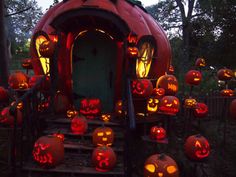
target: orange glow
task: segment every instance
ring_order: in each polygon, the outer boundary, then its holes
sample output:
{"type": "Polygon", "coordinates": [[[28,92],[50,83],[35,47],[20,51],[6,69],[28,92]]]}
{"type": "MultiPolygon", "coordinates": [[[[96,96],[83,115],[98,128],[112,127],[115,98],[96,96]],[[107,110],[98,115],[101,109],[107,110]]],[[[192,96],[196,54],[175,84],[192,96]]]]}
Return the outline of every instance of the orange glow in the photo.
{"type": "Polygon", "coordinates": [[[145,164],[145,169],[152,173],[156,172],[155,171],[155,165],[151,164],[147,164],[146,166],[145,164]]]}
{"type": "Polygon", "coordinates": [[[167,168],[167,172],[170,174],[175,173],[177,170],[175,166],[168,166],[167,168]]]}

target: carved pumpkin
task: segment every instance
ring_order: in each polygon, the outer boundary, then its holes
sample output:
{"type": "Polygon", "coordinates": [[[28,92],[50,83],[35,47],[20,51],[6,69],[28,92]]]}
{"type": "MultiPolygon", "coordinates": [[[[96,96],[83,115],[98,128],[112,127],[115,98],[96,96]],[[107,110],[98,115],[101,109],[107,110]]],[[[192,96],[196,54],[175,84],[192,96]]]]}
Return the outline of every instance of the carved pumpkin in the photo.
{"type": "Polygon", "coordinates": [[[184,147],[184,149],[186,156],[192,160],[196,160],[197,161],[205,159],[209,156],[210,152],[210,146],[207,139],[204,137],[200,135],[192,135],[187,138],[184,147]]]}
{"type": "Polygon", "coordinates": [[[178,89],[178,82],[175,76],[171,75],[164,75],[162,76],[158,79],[156,84],[156,88],[164,88],[165,90],[165,94],[168,95],[175,95],[177,93],[178,89]]]}
{"type": "Polygon", "coordinates": [[[58,138],[63,142],[64,142],[65,138],[64,134],[59,133],[55,133],[52,135],[58,138]]]}
{"type": "Polygon", "coordinates": [[[23,59],[21,62],[21,66],[25,69],[33,69],[33,67],[31,59],[23,59]]]}
{"type": "Polygon", "coordinates": [[[84,116],[80,115],[78,115],[74,117],[71,121],[71,129],[74,134],[82,135],[83,134],[87,131],[88,125],[87,120],[84,116]]]}
{"type": "Polygon", "coordinates": [[[192,85],[199,85],[201,81],[202,77],[202,75],[199,71],[195,70],[191,70],[187,72],[185,76],[185,80],[187,84],[192,85]]]}
{"type": "Polygon", "coordinates": [[[230,114],[231,117],[236,119],[236,99],[232,100],[232,102],[230,104],[229,110],[230,114]]]}
{"type": "MultiPolygon", "coordinates": [[[[24,106],[22,101],[18,103],[16,107],[18,110],[22,111],[23,110],[23,106],[24,106]]],[[[11,104],[12,107],[15,103],[15,102],[14,100],[11,104]]]]}
{"type": "Polygon", "coordinates": [[[154,88],[152,94],[155,98],[162,98],[165,94],[165,89],[163,88],[154,88]]]}
{"type": "Polygon", "coordinates": [[[133,46],[137,44],[138,38],[137,34],[133,32],[130,32],[128,36],[127,41],[128,45],[133,46]]]}
{"type": "Polygon", "coordinates": [[[194,112],[195,117],[202,118],[202,117],[206,117],[208,113],[208,106],[204,103],[197,103],[195,107],[194,112]]]}
{"type": "Polygon", "coordinates": [[[44,167],[54,167],[61,163],[63,161],[64,157],[64,146],[62,140],[54,136],[42,136],[35,142],[33,150],[33,157],[35,161],[44,167]]]}
{"type": "Polygon", "coordinates": [[[123,105],[122,100],[118,100],[115,105],[115,112],[117,116],[122,116],[124,113],[123,109],[123,105]]]}
{"type": "Polygon", "coordinates": [[[42,44],[40,44],[39,49],[39,53],[40,53],[42,57],[49,58],[51,58],[53,56],[55,48],[55,44],[54,42],[50,40],[45,40],[47,41],[42,42],[42,44]]]}
{"type": "Polygon", "coordinates": [[[100,119],[105,122],[109,122],[110,121],[112,116],[110,116],[112,115],[107,113],[105,114],[101,114],[100,119]]]}
{"type": "Polygon", "coordinates": [[[234,91],[230,89],[223,89],[222,91],[221,89],[220,95],[223,96],[229,97],[234,96],[234,91]]]}
{"type": "Polygon", "coordinates": [[[27,89],[28,87],[28,83],[24,82],[21,83],[20,82],[18,88],[21,90],[27,89]]]}
{"type": "Polygon", "coordinates": [[[151,156],[145,161],[144,168],[144,177],[179,177],[179,172],[178,167],[175,161],[170,157],[164,154],[155,154],[151,156]]]}
{"type": "Polygon", "coordinates": [[[166,138],[166,130],[164,128],[157,126],[153,126],[150,130],[150,138],[154,140],[161,140],[166,138]]]}
{"type": "Polygon", "coordinates": [[[173,73],[174,75],[174,70],[175,72],[173,65],[170,65],[169,67],[168,74],[172,75],[173,73]]]}
{"type": "Polygon", "coordinates": [[[100,99],[96,98],[85,98],[80,101],[80,113],[87,117],[88,118],[92,119],[95,118],[95,117],[100,115],[101,111],[101,103],[100,99]]]}
{"type": "Polygon", "coordinates": [[[138,48],[136,47],[131,47],[131,46],[127,48],[128,57],[131,58],[137,58],[138,56],[138,48]]]}
{"type": "Polygon", "coordinates": [[[177,97],[173,96],[165,96],[161,99],[160,103],[159,110],[164,113],[169,114],[173,114],[174,116],[177,112],[178,114],[179,108],[179,99],[177,97]]]}
{"type": "Polygon", "coordinates": [[[225,68],[218,70],[217,75],[218,79],[221,80],[226,81],[231,80],[234,75],[232,70],[225,68]]]}
{"type": "Polygon", "coordinates": [[[9,86],[13,89],[19,89],[20,85],[23,83],[27,83],[28,81],[28,76],[24,73],[20,71],[16,71],[18,72],[12,73],[9,77],[8,82],[9,86]]]}
{"type": "Polygon", "coordinates": [[[195,66],[200,67],[205,67],[206,65],[205,59],[203,58],[197,58],[195,62],[195,66]]]}
{"type": "Polygon", "coordinates": [[[159,102],[158,98],[154,98],[150,97],[147,101],[147,112],[151,114],[152,113],[156,113],[158,110],[159,106],[159,102]]]}
{"type": "Polygon", "coordinates": [[[94,165],[97,171],[106,172],[112,170],[116,164],[117,159],[115,154],[112,148],[105,146],[99,146],[101,147],[97,147],[93,150],[92,157],[92,162],[94,165]]]}
{"type": "Polygon", "coordinates": [[[187,108],[195,108],[197,104],[197,103],[196,99],[190,98],[186,99],[185,99],[184,103],[184,107],[187,108]]]}
{"type": "Polygon", "coordinates": [[[113,130],[109,127],[106,127],[102,126],[104,127],[99,127],[94,130],[93,133],[92,137],[93,139],[93,144],[96,146],[111,146],[113,144],[114,138],[114,134],[113,130]]]}
{"type": "Polygon", "coordinates": [[[67,116],[70,120],[71,119],[78,115],[78,111],[72,108],[72,109],[67,110],[67,116]]]}
{"type": "MultiPolygon", "coordinates": [[[[10,114],[10,107],[6,107],[2,109],[0,117],[0,123],[6,124],[7,125],[14,126],[14,116],[10,114]]],[[[18,109],[16,109],[16,120],[18,125],[21,125],[22,121],[22,116],[23,118],[22,112],[18,109]]]]}
{"type": "Polygon", "coordinates": [[[136,97],[141,97],[145,98],[150,96],[151,95],[153,90],[153,86],[150,80],[146,79],[136,79],[138,80],[133,80],[132,83],[132,94],[136,97]]]}
{"type": "Polygon", "coordinates": [[[5,88],[0,86],[0,102],[7,102],[9,100],[9,96],[8,92],[5,88]]]}
{"type": "Polygon", "coordinates": [[[68,97],[62,93],[63,92],[58,91],[55,96],[54,101],[54,109],[56,113],[66,113],[66,112],[70,106],[70,103],[68,97]]]}

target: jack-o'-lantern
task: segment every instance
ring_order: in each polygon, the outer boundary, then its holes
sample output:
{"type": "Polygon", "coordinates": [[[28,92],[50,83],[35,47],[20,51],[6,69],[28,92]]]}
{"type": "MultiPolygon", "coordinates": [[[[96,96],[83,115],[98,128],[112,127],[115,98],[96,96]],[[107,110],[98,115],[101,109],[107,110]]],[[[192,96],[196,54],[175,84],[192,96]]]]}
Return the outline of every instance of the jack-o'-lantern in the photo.
{"type": "Polygon", "coordinates": [[[61,92],[59,91],[57,91],[57,92],[54,99],[54,109],[56,113],[66,113],[66,112],[70,106],[69,98],[61,92]]]}
{"type": "Polygon", "coordinates": [[[195,66],[200,67],[205,67],[206,65],[205,59],[203,58],[197,58],[195,62],[195,66]]]}
{"type": "Polygon", "coordinates": [[[175,76],[171,75],[164,75],[162,76],[158,79],[156,84],[156,88],[164,88],[165,90],[165,95],[175,95],[177,93],[178,89],[178,82],[175,76]]]}
{"type": "Polygon", "coordinates": [[[60,133],[55,133],[52,135],[58,138],[63,142],[64,142],[65,138],[64,134],[60,133]]]}
{"type": "Polygon", "coordinates": [[[192,98],[189,98],[185,99],[184,103],[184,107],[187,108],[195,108],[197,104],[197,103],[196,99],[192,98]]]}
{"type": "Polygon", "coordinates": [[[164,154],[155,154],[151,156],[145,161],[144,168],[144,177],[179,177],[179,172],[178,167],[176,163],[171,157],[164,154]]]}
{"type": "Polygon", "coordinates": [[[136,45],[138,38],[137,34],[132,31],[133,32],[130,32],[127,38],[127,42],[129,46],[132,46],[136,45]]]}
{"type": "MultiPolygon", "coordinates": [[[[2,109],[0,117],[0,123],[5,124],[11,126],[15,125],[14,124],[14,115],[11,115],[10,112],[10,107],[6,107],[2,109]]],[[[16,121],[18,125],[21,125],[22,121],[22,116],[23,118],[22,112],[18,109],[16,109],[16,121]]]]}
{"type": "MultiPolygon", "coordinates": [[[[24,106],[22,101],[20,101],[17,105],[16,107],[17,109],[22,111],[23,110],[23,106],[24,106]]],[[[15,103],[15,102],[14,100],[11,104],[12,107],[15,103]]]]}
{"type": "Polygon", "coordinates": [[[45,111],[49,106],[49,101],[45,101],[41,103],[38,105],[38,111],[41,112],[45,111]]]}
{"type": "Polygon", "coordinates": [[[128,57],[133,58],[137,58],[138,56],[138,48],[136,47],[131,47],[131,46],[127,48],[128,57]]]}
{"type": "Polygon", "coordinates": [[[33,67],[31,59],[23,59],[21,62],[21,66],[25,69],[33,69],[33,67]]]}
{"type": "Polygon", "coordinates": [[[20,71],[17,71],[13,73],[9,76],[8,81],[9,86],[13,89],[19,89],[19,86],[23,83],[27,83],[28,81],[28,76],[24,73],[20,71]]]}
{"type": "Polygon", "coordinates": [[[159,109],[162,113],[171,114],[176,115],[174,114],[178,113],[179,109],[179,99],[177,97],[173,96],[165,96],[161,99],[159,109]]]}
{"type": "Polygon", "coordinates": [[[42,57],[49,58],[51,58],[53,56],[55,48],[55,43],[53,41],[47,40],[41,43],[43,44],[40,44],[39,49],[39,53],[40,53],[42,57]]]}
{"type": "Polygon", "coordinates": [[[154,88],[152,94],[155,98],[162,98],[165,94],[165,89],[163,88],[154,88]]]}
{"type": "Polygon", "coordinates": [[[122,100],[118,100],[115,105],[115,112],[117,116],[122,116],[124,113],[123,109],[123,105],[122,100]]]}
{"type": "Polygon", "coordinates": [[[105,122],[109,122],[110,121],[112,116],[110,116],[112,115],[108,113],[104,114],[106,113],[102,114],[101,113],[100,119],[105,122]]]}
{"type": "Polygon", "coordinates": [[[87,119],[83,116],[82,115],[78,115],[74,117],[71,121],[71,131],[75,134],[82,135],[87,131],[88,127],[87,119]]]}
{"type": "Polygon", "coordinates": [[[20,82],[18,88],[22,90],[29,88],[28,87],[28,83],[24,82],[21,83],[20,82]]]}
{"type": "Polygon", "coordinates": [[[114,138],[114,134],[113,130],[109,127],[106,127],[102,126],[104,127],[99,127],[94,130],[93,133],[92,137],[93,139],[93,144],[96,146],[111,146],[113,144],[114,138]]]}
{"type": "Polygon", "coordinates": [[[81,114],[82,114],[88,118],[92,119],[96,117],[97,116],[99,116],[101,112],[101,103],[100,99],[96,98],[85,98],[80,101],[80,110],[79,110],[81,114]]]}
{"type": "Polygon", "coordinates": [[[78,115],[78,111],[72,108],[72,109],[67,110],[67,116],[70,120],[71,119],[78,115]]]}
{"type": "Polygon", "coordinates": [[[166,130],[164,128],[157,126],[153,126],[152,128],[151,126],[150,133],[150,138],[154,140],[161,140],[166,138],[166,130]]]}
{"type": "Polygon", "coordinates": [[[174,69],[173,65],[170,65],[168,70],[168,74],[172,75],[173,73],[174,75],[174,69]]]}
{"type": "Polygon", "coordinates": [[[192,160],[196,160],[197,161],[206,159],[209,156],[210,152],[210,146],[207,139],[201,135],[197,134],[199,135],[193,135],[188,137],[186,140],[184,147],[184,149],[186,156],[192,160]]]}
{"type": "Polygon", "coordinates": [[[64,157],[64,146],[62,141],[58,138],[54,136],[42,136],[35,142],[32,154],[33,154],[33,157],[36,162],[43,167],[47,168],[54,167],[61,163],[63,161],[64,157]]]}
{"type": "Polygon", "coordinates": [[[217,76],[219,80],[221,80],[226,81],[231,80],[234,75],[232,70],[230,69],[225,68],[218,70],[217,75],[217,76]]]}
{"type": "Polygon", "coordinates": [[[152,113],[156,113],[158,110],[159,106],[159,102],[158,98],[150,97],[147,101],[147,112],[151,114],[152,113]]]}
{"type": "Polygon", "coordinates": [[[8,92],[5,88],[0,86],[0,102],[7,102],[9,100],[9,96],[8,92]]]}
{"type": "Polygon", "coordinates": [[[236,99],[232,100],[232,102],[230,104],[229,110],[230,114],[231,117],[236,119],[236,99]]]}
{"type": "Polygon", "coordinates": [[[201,72],[200,72],[196,70],[191,70],[187,72],[185,76],[185,82],[190,85],[199,85],[201,81],[202,77],[202,76],[201,72]]]}
{"type": "Polygon", "coordinates": [[[234,96],[234,91],[230,89],[223,89],[223,91],[222,89],[220,93],[222,97],[223,96],[229,97],[234,96]]]}
{"type": "Polygon", "coordinates": [[[94,165],[97,171],[104,172],[106,172],[112,170],[116,164],[117,158],[115,153],[112,148],[105,146],[99,146],[101,147],[97,147],[93,150],[92,157],[92,162],[94,165]]]}
{"type": "Polygon", "coordinates": [[[146,79],[136,79],[138,80],[133,80],[132,83],[132,94],[136,97],[141,97],[145,98],[150,96],[151,95],[153,90],[153,86],[150,80],[146,79]]]}
{"type": "Polygon", "coordinates": [[[194,112],[195,117],[200,118],[207,116],[208,112],[208,106],[204,103],[197,103],[195,107],[194,112]]]}

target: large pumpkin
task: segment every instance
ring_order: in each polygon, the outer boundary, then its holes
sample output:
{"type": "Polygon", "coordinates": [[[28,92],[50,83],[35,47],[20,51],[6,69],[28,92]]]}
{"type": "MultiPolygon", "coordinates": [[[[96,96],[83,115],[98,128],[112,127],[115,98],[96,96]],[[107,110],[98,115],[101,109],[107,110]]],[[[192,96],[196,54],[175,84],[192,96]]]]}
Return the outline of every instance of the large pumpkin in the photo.
{"type": "Polygon", "coordinates": [[[199,85],[201,81],[202,77],[202,76],[201,72],[200,72],[196,70],[191,70],[187,72],[185,76],[185,80],[187,84],[192,85],[199,85]]]}
{"type": "Polygon", "coordinates": [[[85,98],[80,101],[80,110],[79,110],[81,114],[82,114],[88,118],[91,119],[95,118],[95,117],[100,115],[101,111],[102,104],[101,106],[101,100],[97,98],[85,98]]]}
{"type": "Polygon", "coordinates": [[[179,100],[177,97],[173,96],[164,96],[161,100],[160,102],[159,109],[162,113],[166,114],[170,114],[175,115],[177,113],[178,113],[180,105],[179,100]]]}
{"type": "MultiPolygon", "coordinates": [[[[5,107],[1,112],[0,119],[0,123],[6,124],[12,126],[14,125],[14,115],[11,115],[10,112],[10,107],[5,107]]],[[[16,109],[16,118],[17,124],[21,125],[22,121],[22,116],[23,118],[22,112],[18,109],[16,109]]]]}
{"type": "Polygon", "coordinates": [[[35,142],[33,150],[33,156],[34,160],[42,166],[47,168],[48,167],[54,167],[61,163],[63,161],[64,157],[64,148],[63,141],[60,139],[54,136],[42,136],[35,142]]]}
{"type": "Polygon", "coordinates": [[[87,120],[84,116],[80,115],[78,115],[74,117],[71,121],[71,129],[74,134],[78,134],[80,135],[84,134],[87,130],[88,126],[87,120]]]}
{"type": "Polygon", "coordinates": [[[175,95],[177,93],[178,89],[178,82],[175,76],[173,75],[164,75],[162,76],[158,79],[156,84],[156,88],[164,88],[165,90],[165,95],[175,95]]]}
{"type": "Polygon", "coordinates": [[[0,86],[0,102],[7,102],[9,100],[9,96],[8,92],[5,88],[0,86]]]}
{"type": "Polygon", "coordinates": [[[133,80],[132,83],[132,94],[136,97],[141,97],[145,98],[149,97],[152,93],[153,89],[153,86],[150,80],[148,79],[136,79],[138,80],[133,80]]]}
{"type": "Polygon", "coordinates": [[[114,134],[113,130],[109,127],[100,127],[96,128],[93,132],[92,139],[93,137],[93,144],[96,146],[104,146],[102,145],[111,146],[113,144],[114,138],[114,134]]]}
{"type": "Polygon", "coordinates": [[[236,119],[236,99],[232,100],[232,102],[230,104],[230,105],[229,109],[231,117],[236,119]]]}
{"type": "Polygon", "coordinates": [[[13,89],[18,89],[20,88],[22,84],[27,83],[28,83],[28,76],[24,73],[20,71],[17,71],[13,73],[9,76],[8,81],[9,86],[13,89]]]}
{"type": "Polygon", "coordinates": [[[179,177],[179,172],[178,167],[176,163],[171,157],[164,154],[155,154],[151,156],[145,161],[144,168],[144,177],[179,177]]]}
{"type": "Polygon", "coordinates": [[[232,70],[230,69],[224,68],[219,70],[218,69],[217,76],[219,80],[227,81],[231,79],[232,79],[232,78],[234,75],[232,70]]]}

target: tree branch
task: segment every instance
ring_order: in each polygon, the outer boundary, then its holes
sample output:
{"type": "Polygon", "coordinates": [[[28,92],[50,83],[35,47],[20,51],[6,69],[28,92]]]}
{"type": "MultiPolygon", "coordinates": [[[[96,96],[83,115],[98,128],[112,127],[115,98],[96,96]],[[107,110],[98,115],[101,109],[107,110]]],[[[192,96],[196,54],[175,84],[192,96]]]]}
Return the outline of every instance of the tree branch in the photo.
{"type": "Polygon", "coordinates": [[[202,12],[197,14],[192,15],[191,18],[197,17],[202,15],[206,14],[207,11],[202,12]]]}
{"type": "Polygon", "coordinates": [[[185,15],[185,11],[184,6],[181,1],[182,0],[175,0],[177,4],[177,6],[179,7],[181,14],[182,20],[184,23],[186,16],[185,15]]]}
{"type": "Polygon", "coordinates": [[[7,17],[19,14],[24,12],[27,11],[33,7],[28,7],[25,9],[23,9],[19,11],[9,14],[5,15],[5,17],[7,17]]]}

